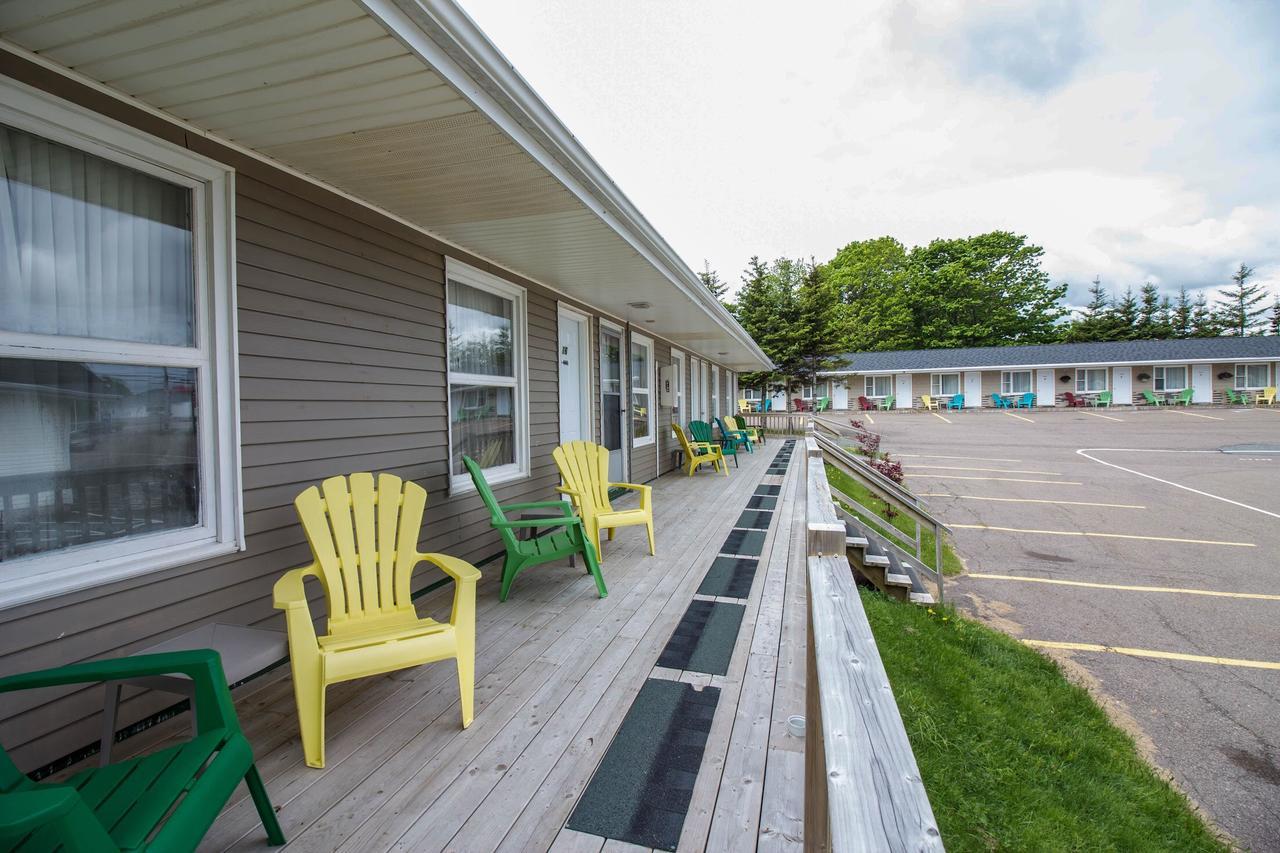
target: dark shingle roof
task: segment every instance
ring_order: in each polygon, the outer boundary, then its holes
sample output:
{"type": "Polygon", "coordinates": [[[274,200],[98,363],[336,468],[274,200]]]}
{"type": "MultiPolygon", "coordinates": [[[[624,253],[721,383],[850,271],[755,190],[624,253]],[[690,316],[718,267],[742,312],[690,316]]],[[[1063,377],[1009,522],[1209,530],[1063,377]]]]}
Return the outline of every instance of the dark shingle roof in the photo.
{"type": "Polygon", "coordinates": [[[847,365],[832,372],[856,372],[907,371],[1016,366],[1074,365],[1100,363],[1143,363],[1183,360],[1231,361],[1237,359],[1280,359],[1280,336],[1258,336],[1254,337],[1227,337],[1169,340],[1152,340],[1032,345],[852,353],[842,356],[847,365]]]}

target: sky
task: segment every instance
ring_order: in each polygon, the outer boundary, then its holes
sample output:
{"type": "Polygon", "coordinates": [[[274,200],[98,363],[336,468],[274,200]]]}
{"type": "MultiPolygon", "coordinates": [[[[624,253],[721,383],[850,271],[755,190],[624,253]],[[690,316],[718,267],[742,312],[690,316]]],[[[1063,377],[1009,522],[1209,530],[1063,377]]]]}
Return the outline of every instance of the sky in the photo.
{"type": "Polygon", "coordinates": [[[1070,284],[1068,302],[1083,305],[1094,276],[1115,290],[1151,281],[1168,292],[1224,285],[1241,261],[1257,269],[1254,280],[1280,291],[1280,2],[1124,2],[897,0],[757,2],[750,0],[460,0],[461,4],[669,243],[697,271],[705,261],[735,288],[750,256],[828,259],[847,242],[890,234],[908,245],[1002,229],[1020,233],[1045,250],[1044,265],[1055,281],[1070,284]]]}

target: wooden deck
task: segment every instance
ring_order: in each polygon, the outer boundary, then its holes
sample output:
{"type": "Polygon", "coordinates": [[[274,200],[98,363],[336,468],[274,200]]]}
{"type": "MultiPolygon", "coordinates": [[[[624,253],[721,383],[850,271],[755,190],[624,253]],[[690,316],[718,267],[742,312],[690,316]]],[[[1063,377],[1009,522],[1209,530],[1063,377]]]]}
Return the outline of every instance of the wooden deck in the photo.
{"type": "MultiPolygon", "coordinates": [[[[334,686],[329,692],[326,769],[310,769],[303,763],[287,666],[236,691],[237,709],[292,849],[324,851],[437,850],[607,850],[642,849],[562,828],[645,678],[658,677],[719,686],[722,690],[679,850],[799,849],[802,831],[803,741],[785,733],[786,716],[805,713],[804,458],[801,443],[784,478],[765,479],[765,469],[783,442],[774,438],[725,477],[704,473],[666,475],[653,485],[658,556],[648,557],[643,528],[624,528],[605,548],[604,571],[610,595],[598,600],[590,576],[560,563],[534,568],[518,580],[507,603],[497,603],[497,573],[490,564],[481,583],[478,608],[475,720],[469,730],[460,729],[455,668],[448,662],[334,686]],[[656,668],[654,664],[749,496],[761,482],[780,482],[784,487],[751,592],[729,671],[721,677],[656,668]]],[[[201,850],[268,850],[244,786],[212,828],[201,850]]],[[[184,715],[121,744],[121,756],[187,733],[188,717],[184,715]]],[[[422,611],[446,616],[451,587],[423,600],[422,611]]]]}

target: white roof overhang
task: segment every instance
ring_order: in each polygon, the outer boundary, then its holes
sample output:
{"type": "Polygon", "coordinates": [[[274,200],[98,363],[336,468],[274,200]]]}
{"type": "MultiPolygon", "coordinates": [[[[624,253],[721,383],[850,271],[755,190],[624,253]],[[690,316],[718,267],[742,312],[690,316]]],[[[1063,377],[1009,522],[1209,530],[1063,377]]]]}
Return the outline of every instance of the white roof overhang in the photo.
{"type": "Polygon", "coordinates": [[[739,371],[767,369],[771,362],[464,12],[449,0],[48,0],[41,3],[0,3],[0,45],[39,59],[238,148],[252,152],[341,192],[449,243],[739,371]]]}

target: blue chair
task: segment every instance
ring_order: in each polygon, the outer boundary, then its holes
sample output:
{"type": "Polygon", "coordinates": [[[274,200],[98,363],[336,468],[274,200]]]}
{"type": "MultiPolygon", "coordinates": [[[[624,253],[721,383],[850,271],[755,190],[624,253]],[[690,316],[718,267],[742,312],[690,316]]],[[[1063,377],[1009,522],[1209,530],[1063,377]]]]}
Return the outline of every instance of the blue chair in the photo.
{"type": "Polygon", "coordinates": [[[965,403],[965,399],[964,394],[956,394],[951,396],[951,397],[946,407],[950,410],[963,410],[965,403]]]}
{"type": "Polygon", "coordinates": [[[1013,401],[1010,399],[1005,397],[998,393],[993,392],[991,395],[992,402],[996,408],[1013,408],[1013,401]]]}
{"type": "Polygon", "coordinates": [[[735,450],[739,447],[745,447],[750,454],[754,452],[753,445],[745,431],[729,428],[722,417],[716,416],[715,421],[724,439],[724,444],[733,444],[735,450]]]}
{"type": "Polygon", "coordinates": [[[763,412],[772,412],[772,398],[767,398],[763,400],[763,412]]]}
{"type": "Polygon", "coordinates": [[[1025,392],[1020,398],[1015,401],[1015,407],[1031,409],[1035,406],[1036,395],[1031,392],[1025,392]]]}

